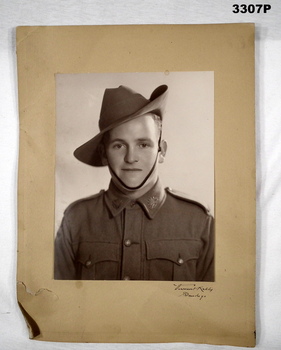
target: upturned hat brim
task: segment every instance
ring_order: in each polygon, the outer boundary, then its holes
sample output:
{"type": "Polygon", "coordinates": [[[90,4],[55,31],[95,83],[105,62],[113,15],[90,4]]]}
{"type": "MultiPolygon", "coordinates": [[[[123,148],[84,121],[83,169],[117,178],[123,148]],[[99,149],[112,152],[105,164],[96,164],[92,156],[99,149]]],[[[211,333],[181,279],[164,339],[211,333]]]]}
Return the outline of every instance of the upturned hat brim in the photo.
{"type": "Polygon", "coordinates": [[[163,116],[168,89],[167,85],[161,85],[153,91],[149,100],[147,104],[130,115],[126,115],[119,118],[103,129],[95,136],[91,139],[79,147],[74,151],[74,156],[79,160],[84,163],[89,165],[98,167],[103,166],[101,157],[100,156],[99,146],[105,133],[122,124],[129,121],[142,116],[149,113],[153,113],[160,116],[163,120],[163,116]]]}

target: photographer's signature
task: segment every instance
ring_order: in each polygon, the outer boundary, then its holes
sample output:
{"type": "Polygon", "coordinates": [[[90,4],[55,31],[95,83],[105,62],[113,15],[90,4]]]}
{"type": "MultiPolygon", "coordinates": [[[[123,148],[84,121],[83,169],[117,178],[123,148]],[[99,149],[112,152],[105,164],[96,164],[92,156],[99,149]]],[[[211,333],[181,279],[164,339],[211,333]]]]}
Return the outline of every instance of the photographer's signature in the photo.
{"type": "Polygon", "coordinates": [[[195,284],[188,284],[180,283],[178,284],[173,284],[174,286],[174,290],[180,292],[179,296],[189,297],[190,298],[200,300],[205,299],[213,290],[213,288],[211,287],[203,286],[199,286],[195,284]]]}

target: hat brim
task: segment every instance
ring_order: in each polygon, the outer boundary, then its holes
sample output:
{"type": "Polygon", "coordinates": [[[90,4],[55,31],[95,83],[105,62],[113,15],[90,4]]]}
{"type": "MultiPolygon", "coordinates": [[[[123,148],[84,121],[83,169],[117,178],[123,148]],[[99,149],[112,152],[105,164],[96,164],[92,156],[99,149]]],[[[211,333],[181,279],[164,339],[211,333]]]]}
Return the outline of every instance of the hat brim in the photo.
{"type": "Polygon", "coordinates": [[[125,116],[101,131],[95,136],[91,139],[79,147],[74,151],[74,156],[80,161],[86,164],[93,166],[99,167],[104,165],[100,156],[99,146],[105,133],[122,124],[134,119],[142,116],[149,113],[153,113],[159,115],[162,119],[163,117],[168,88],[165,84],[155,89],[151,96],[155,96],[156,90],[158,97],[156,97],[146,105],[131,115],[125,116]]]}

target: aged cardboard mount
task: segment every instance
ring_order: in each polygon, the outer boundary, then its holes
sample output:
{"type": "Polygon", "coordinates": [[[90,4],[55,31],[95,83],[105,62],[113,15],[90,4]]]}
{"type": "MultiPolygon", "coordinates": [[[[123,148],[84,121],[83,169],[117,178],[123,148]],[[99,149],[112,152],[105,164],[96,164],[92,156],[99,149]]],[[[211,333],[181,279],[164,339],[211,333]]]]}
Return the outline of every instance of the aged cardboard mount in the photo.
{"type": "Polygon", "coordinates": [[[22,27],[17,28],[17,46],[20,120],[20,147],[18,201],[18,300],[30,329],[30,337],[38,340],[81,342],[184,342],[251,346],[255,346],[255,194],[254,45],[254,26],[250,24],[220,24],[216,25],[169,25],[22,27]],[[214,73],[214,150],[215,179],[216,279],[211,283],[184,282],[110,281],[54,281],[53,272],[55,221],[56,113],[56,74],[155,72],[188,72],[207,71],[214,73]]]}

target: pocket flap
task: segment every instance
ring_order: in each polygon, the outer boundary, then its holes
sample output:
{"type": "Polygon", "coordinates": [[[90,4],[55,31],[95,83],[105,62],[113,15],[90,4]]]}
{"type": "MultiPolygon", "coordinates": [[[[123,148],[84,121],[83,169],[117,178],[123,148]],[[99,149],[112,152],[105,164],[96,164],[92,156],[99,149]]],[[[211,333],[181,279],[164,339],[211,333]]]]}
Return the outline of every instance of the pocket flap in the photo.
{"type": "Polygon", "coordinates": [[[147,252],[147,260],[156,259],[164,259],[169,260],[179,265],[181,265],[188,260],[197,259],[199,255],[201,247],[201,242],[193,240],[155,240],[146,242],[147,252]]]}
{"type": "Polygon", "coordinates": [[[93,265],[99,262],[104,261],[118,261],[119,253],[119,243],[97,242],[82,242],[79,246],[77,257],[77,261],[89,268],[93,265]]]}

